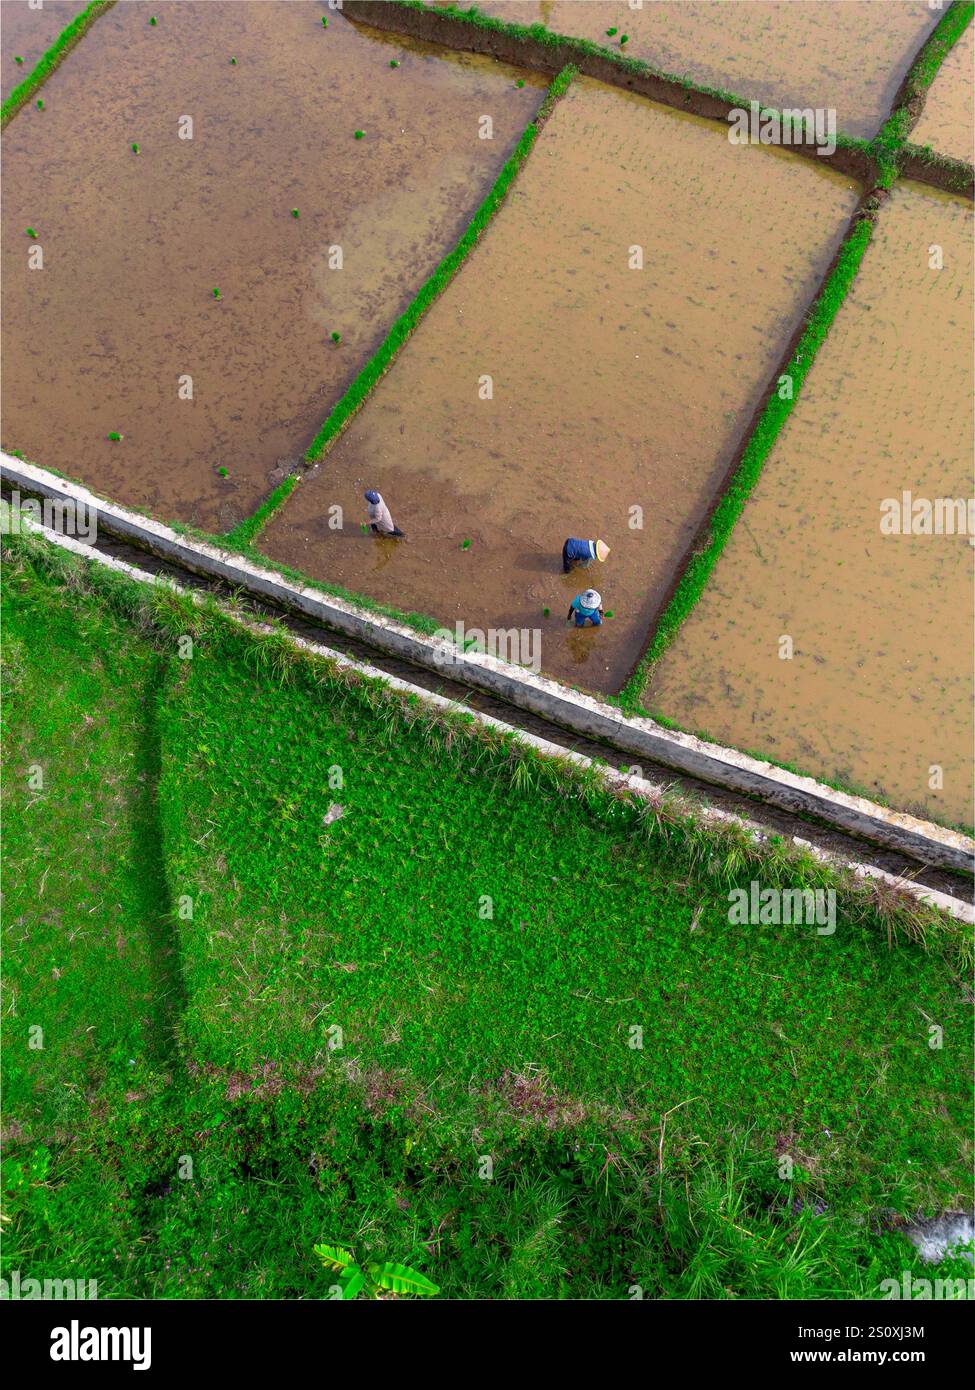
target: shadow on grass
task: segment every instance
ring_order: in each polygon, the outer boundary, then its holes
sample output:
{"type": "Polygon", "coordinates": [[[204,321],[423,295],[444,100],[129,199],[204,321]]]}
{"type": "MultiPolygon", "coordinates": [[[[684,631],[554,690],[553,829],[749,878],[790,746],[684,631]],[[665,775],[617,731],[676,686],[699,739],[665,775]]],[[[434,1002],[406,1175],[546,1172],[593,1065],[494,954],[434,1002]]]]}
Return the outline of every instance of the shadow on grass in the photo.
{"type": "Polygon", "coordinates": [[[158,717],[160,700],[164,698],[170,657],[154,652],[150,659],[142,697],[142,721],[137,744],[136,778],[131,827],[136,901],[144,922],[153,982],[153,1006],[145,1042],[156,1065],[176,1066],[180,1059],[178,1024],[187,1004],[174,911],[167,881],[158,795],[162,764],[162,751],[158,717]]]}

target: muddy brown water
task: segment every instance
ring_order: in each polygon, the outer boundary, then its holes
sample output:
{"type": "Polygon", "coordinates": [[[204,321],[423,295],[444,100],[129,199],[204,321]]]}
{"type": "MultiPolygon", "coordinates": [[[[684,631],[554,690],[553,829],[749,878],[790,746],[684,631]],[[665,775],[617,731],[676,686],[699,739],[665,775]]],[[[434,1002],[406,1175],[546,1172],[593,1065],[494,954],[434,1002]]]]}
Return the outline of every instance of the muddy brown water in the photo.
{"type": "Polygon", "coordinates": [[[793,154],[731,145],[715,126],[583,78],[557,106],[496,220],[312,478],[302,482],[264,533],[260,547],[275,560],[401,608],[429,614],[450,627],[539,630],[544,672],[602,692],[618,689],[640,651],[651,617],[729,464],[776,363],[846,226],[858,194],[850,181],[793,154]],[[362,536],[363,488],[381,490],[409,541],[399,545],[362,536]],[[614,616],[599,631],[566,629],[565,616],[571,597],[594,582],[614,616]],[[563,578],[559,555],[565,537],[602,538],[613,548],[608,563],[563,578]],[[644,269],[629,269],[631,247],[643,247],[644,269]],[[343,530],[329,525],[333,505],[342,508],[343,530]],[[492,378],[493,398],[481,399],[483,377],[492,378]]]}
{"type": "Polygon", "coordinates": [[[45,111],[25,107],[4,131],[3,310],[3,443],[31,460],[73,476],[118,501],[213,531],[227,529],[252,511],[309,443],[327,414],[442,257],[451,250],[544,96],[544,80],[474,55],[454,55],[354,26],[331,10],[327,31],[320,25],[323,5],[292,3],[122,3],[101,17],[44,87],[45,111]],[[27,226],[37,229],[45,268],[29,271],[27,226]],[[194,117],[193,140],[177,138],[182,115],[194,117]],[[178,399],[182,375],[192,376],[193,400],[178,399]],[[342,247],[343,269],[329,267],[331,246],[342,247]],[[493,139],[478,138],[484,115],[493,119],[493,139]]]}
{"type": "Polygon", "coordinates": [[[40,9],[31,8],[25,0],[0,0],[0,96],[4,100],[30,73],[67,25],[86,7],[86,0],[45,0],[40,9]],[[22,65],[15,62],[16,56],[23,58],[22,65]]]}
{"type": "Polygon", "coordinates": [[[940,153],[970,162],[975,158],[975,118],[973,114],[973,99],[975,95],[975,25],[971,22],[948,55],[929,90],[920,119],[910,136],[911,143],[929,146],[940,153]]]}
{"type": "Polygon", "coordinates": [[[881,534],[881,502],[889,498],[969,498],[972,494],[972,206],[908,183],[895,186],[853,287],[701,599],[654,673],[646,704],[698,733],[796,765],[810,774],[858,786],[898,807],[967,826],[972,819],[972,550],[969,535],[881,534]],[[943,249],[944,269],[929,269],[929,246],[943,249]],[[934,765],[943,767],[943,791],[928,786],[934,765]],[[793,641],[793,659],[779,659],[779,638],[793,641]]]}
{"type": "Polygon", "coordinates": [[[845,133],[870,139],[888,116],[899,86],[917,52],[941,16],[921,0],[707,0],[648,0],[638,9],[610,0],[481,0],[477,8],[509,22],[544,25],[552,32],[581,37],[653,64],[657,69],[772,106],[831,107],[836,110],[838,128],[845,133]]]}

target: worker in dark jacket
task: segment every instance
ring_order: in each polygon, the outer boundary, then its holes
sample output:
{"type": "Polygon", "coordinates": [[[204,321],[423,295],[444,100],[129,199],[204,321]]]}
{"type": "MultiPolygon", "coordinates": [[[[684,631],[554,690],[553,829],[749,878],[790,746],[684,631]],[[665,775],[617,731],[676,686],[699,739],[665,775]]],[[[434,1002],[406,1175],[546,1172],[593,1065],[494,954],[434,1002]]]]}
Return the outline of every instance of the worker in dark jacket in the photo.
{"type": "Polygon", "coordinates": [[[570,538],[565,541],[562,551],[562,561],[563,573],[568,573],[577,565],[587,566],[595,559],[603,563],[610,552],[610,548],[601,540],[590,540],[570,538]]]}

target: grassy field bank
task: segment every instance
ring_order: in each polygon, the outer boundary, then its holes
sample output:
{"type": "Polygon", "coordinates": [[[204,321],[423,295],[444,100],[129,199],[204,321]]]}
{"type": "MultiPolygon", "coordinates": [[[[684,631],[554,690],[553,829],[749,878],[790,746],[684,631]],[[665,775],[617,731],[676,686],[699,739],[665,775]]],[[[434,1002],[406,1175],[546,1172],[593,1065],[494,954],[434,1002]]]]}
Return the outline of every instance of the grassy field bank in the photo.
{"type": "Polygon", "coordinates": [[[6,771],[7,879],[7,1124],[5,1272],[98,1278],[101,1296],[323,1296],[326,1284],[310,1245],[330,1238],[417,1265],[451,1297],[645,1297],[866,1296],[916,1260],[904,1238],[881,1228],[890,1213],[932,1212],[967,1200],[970,1037],[956,955],[912,943],[870,906],[841,892],[832,937],[808,928],[731,926],[728,886],[804,882],[817,870],[779,858],[761,865],[669,818],[608,797],[590,782],[295,655],[281,638],[257,642],[222,621],[18,542],[7,557],[4,587],[5,654],[14,695],[5,704],[6,771]],[[15,1031],[45,1022],[45,1049],[30,1056],[15,1031]],[[33,762],[50,772],[41,801],[26,780],[33,762]],[[36,845],[50,848],[42,895],[36,845]],[[931,1022],[945,1030],[941,1049],[929,1047],[931,1022]]]}
{"type": "Polygon", "coordinates": [[[486,0],[472,9],[434,0],[435,5],[483,26],[503,22],[508,31],[550,44],[571,35],[586,49],[607,53],[621,64],[646,65],[705,91],[733,92],[743,105],[755,99],[772,108],[814,106],[835,108],[838,129],[849,136],[869,139],[878,129],[916,50],[939,17],[921,0],[907,0],[895,6],[853,4],[840,6],[808,0],[799,5],[763,0],[727,5],[656,3],[632,8],[623,0],[486,0]]]}

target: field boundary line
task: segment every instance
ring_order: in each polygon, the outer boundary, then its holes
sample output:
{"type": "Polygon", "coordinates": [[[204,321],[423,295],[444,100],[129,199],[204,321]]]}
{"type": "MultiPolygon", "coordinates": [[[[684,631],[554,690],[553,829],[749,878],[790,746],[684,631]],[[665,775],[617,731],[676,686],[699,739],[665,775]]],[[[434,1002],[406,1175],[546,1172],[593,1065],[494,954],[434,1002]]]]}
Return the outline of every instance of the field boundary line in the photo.
{"type": "Polygon", "coordinates": [[[875,139],[882,185],[898,176],[905,176],[904,164],[909,160],[914,178],[946,191],[960,193],[971,198],[975,193],[975,171],[971,165],[933,150],[908,144],[908,137],[920,119],[929,91],[945,60],[971,22],[975,11],[975,0],[953,0],[951,4],[919,50],[896,94],[890,114],[875,139]]]}
{"type": "MultiPolygon", "coordinates": [[[[570,61],[584,74],[644,96],[666,106],[725,124],[731,111],[749,110],[751,101],[720,88],[714,88],[578,36],[555,33],[540,24],[528,26],[455,5],[434,8],[423,0],[345,0],[343,11],[347,17],[386,31],[401,33],[456,50],[479,52],[538,70],[551,71],[570,61]]],[[[869,188],[886,185],[896,175],[898,154],[906,134],[889,127],[890,117],[871,139],[836,133],[836,151],[826,156],[810,145],[793,144],[792,153],[820,158],[841,172],[851,174],[869,188]]],[[[954,0],[919,50],[896,96],[893,110],[930,84],[944,58],[964,29],[971,14],[971,0],[954,0]]],[[[970,165],[935,154],[923,161],[916,154],[913,177],[949,192],[975,197],[975,172],[970,165]]],[[[781,115],[781,109],[759,101],[760,114],[781,115]]]]}
{"type": "Polygon", "coordinates": [[[459,650],[454,644],[424,635],[345,600],[331,597],[213,544],[191,539],[166,526],[97,497],[86,489],[23,460],[0,453],[0,474],[9,487],[27,495],[86,508],[100,531],[124,539],[191,572],[215,578],[379,650],[472,687],[492,693],[513,706],[537,714],[563,728],[598,739],[617,750],[805,816],[810,816],[869,842],[895,849],[921,863],[966,874],[972,873],[975,840],[960,832],[889,809],[733,749],[667,728],[647,716],[628,717],[620,709],[527,669],[481,652],[459,650]]]}
{"type": "MultiPolygon", "coordinates": [[[[554,71],[570,61],[584,75],[637,94],[671,108],[726,125],[730,111],[750,110],[750,100],[720,88],[713,88],[578,36],[556,33],[540,25],[527,26],[456,5],[435,8],[421,0],[343,0],[345,17],[388,32],[395,32],[457,50],[481,53],[535,70],[554,71]]],[[[837,132],[835,152],[824,156],[813,145],[794,144],[790,152],[816,159],[865,183],[871,183],[874,154],[871,141],[837,132]]],[[[760,115],[781,115],[781,109],[759,101],[760,115]]]]}
{"type": "MultiPolygon", "coordinates": [[[[434,302],[448,286],[505,200],[508,190],[531,151],[538,135],[558,101],[568,88],[576,74],[575,67],[566,64],[551,83],[536,112],[455,246],[439,263],[402,314],[395,320],[381,343],[330,411],[304,455],[306,464],[319,462],[367,399],[434,302]]],[[[225,539],[231,544],[250,546],[276,511],[287,499],[302,476],[293,472],[278,485],[250,516],[226,533],[225,539]]]]}
{"type": "MultiPolygon", "coordinates": [[[[169,589],[200,607],[214,603],[224,620],[256,637],[281,637],[298,650],[437,709],[478,723],[510,738],[547,759],[567,763],[584,772],[593,772],[601,781],[602,789],[614,795],[630,793],[656,806],[667,793],[667,784],[640,775],[624,772],[483,712],[372,666],[335,649],[257,619],[248,618],[209,594],[184,588],[168,576],[146,572],[116,556],[103,554],[69,536],[53,532],[25,517],[24,530],[80,558],[101,565],[145,586],[169,589]]],[[[870,879],[904,893],[966,924],[975,924],[975,905],[886,870],[819,848],[802,837],[793,835],[790,842],[832,870],[847,870],[860,879],[870,879]]],[[[782,837],[749,818],[717,807],[694,804],[690,813],[708,829],[731,827],[744,832],[760,847],[782,837]]]]}
{"type": "Polygon", "coordinates": [[[787,350],[785,359],[774,372],[752,428],[746,432],[728,474],[683,561],[676,566],[671,595],[664,600],[656,623],[651,623],[648,644],[616,698],[623,710],[634,713],[643,708],[643,695],[654,666],[675,639],[684,622],[698,602],[763,470],[764,465],[801,393],[801,388],[833,321],[851,287],[873,233],[873,211],[861,207],[854,214],[853,222],[816,294],[787,350]],[[791,380],[791,393],[781,397],[778,388],[785,377],[791,380]]]}
{"type": "Polygon", "coordinates": [[[92,0],[92,2],[65,27],[25,79],[14,89],[0,107],[0,130],[6,127],[15,114],[24,106],[51,75],[97,19],[115,5],[115,0],[92,0]]]}
{"type": "Polygon", "coordinates": [[[835,319],[850,292],[872,236],[873,225],[889,189],[898,178],[899,163],[907,133],[920,115],[921,106],[914,107],[933,80],[944,58],[965,29],[975,10],[974,0],[955,0],[923,45],[896,95],[891,114],[876,137],[878,185],[860,201],[850,228],[825,279],[803,317],[800,336],[788,358],[773,375],[754,424],[745,437],[737,460],[681,565],[676,568],[674,587],[651,628],[647,647],[619,693],[617,701],[628,713],[646,709],[645,694],[654,666],[675,639],[684,622],[695,607],[800,394],[802,386],[835,319]],[[785,375],[792,378],[792,394],[786,401],[779,398],[776,387],[785,375]]]}

